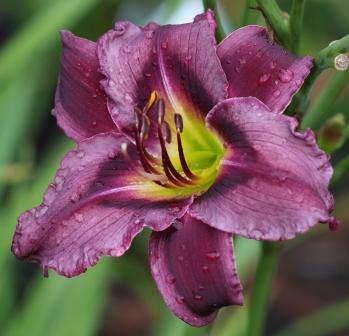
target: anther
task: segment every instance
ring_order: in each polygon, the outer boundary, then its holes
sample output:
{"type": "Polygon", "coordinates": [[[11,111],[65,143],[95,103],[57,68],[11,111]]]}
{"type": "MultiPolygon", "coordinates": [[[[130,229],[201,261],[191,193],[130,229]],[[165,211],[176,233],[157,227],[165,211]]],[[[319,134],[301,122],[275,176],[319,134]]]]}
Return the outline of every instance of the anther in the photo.
{"type": "Polygon", "coordinates": [[[157,108],[158,116],[158,124],[161,125],[163,123],[165,115],[165,106],[164,101],[163,99],[159,99],[157,108]]]}
{"type": "Polygon", "coordinates": [[[171,143],[172,139],[172,137],[171,130],[169,125],[165,120],[162,124],[162,131],[164,135],[165,139],[167,143],[171,143]]]}
{"type": "Polygon", "coordinates": [[[181,115],[176,113],[174,116],[174,120],[176,125],[177,135],[177,143],[179,156],[181,164],[183,171],[188,178],[192,180],[196,180],[200,179],[196,175],[192,173],[186,161],[184,153],[183,146],[181,138],[181,134],[183,131],[183,120],[181,115]]]}
{"type": "Polygon", "coordinates": [[[156,101],[157,100],[157,96],[156,91],[152,91],[151,96],[150,94],[150,98],[146,106],[143,111],[144,111],[145,114],[149,111],[156,101]]]}
{"type": "Polygon", "coordinates": [[[183,131],[183,120],[181,115],[177,113],[174,116],[175,125],[176,125],[177,132],[182,133],[183,131]]]}

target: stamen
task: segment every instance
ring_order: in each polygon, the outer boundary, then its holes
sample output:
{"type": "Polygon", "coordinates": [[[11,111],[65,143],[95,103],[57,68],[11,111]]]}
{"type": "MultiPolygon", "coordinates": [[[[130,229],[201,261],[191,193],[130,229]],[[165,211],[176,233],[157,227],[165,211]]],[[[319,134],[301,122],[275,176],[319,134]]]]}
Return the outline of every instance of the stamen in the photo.
{"type": "Polygon", "coordinates": [[[145,115],[148,111],[149,111],[156,101],[157,100],[157,96],[156,91],[152,91],[151,96],[150,94],[150,98],[148,102],[143,111],[145,115]]]}
{"type": "Polygon", "coordinates": [[[180,186],[187,185],[193,185],[192,181],[188,180],[178,173],[171,161],[166,148],[164,137],[162,131],[162,121],[164,120],[165,114],[165,109],[164,102],[161,98],[158,103],[158,136],[159,138],[162,151],[162,160],[165,173],[171,181],[172,182],[180,186]],[[175,180],[171,179],[174,178],[175,180]]]}
{"type": "MultiPolygon", "coordinates": [[[[131,159],[128,152],[128,147],[127,143],[122,143],[121,146],[121,151],[124,156],[132,169],[133,170],[137,171],[138,174],[162,186],[167,187],[172,187],[169,183],[165,183],[167,182],[167,177],[162,175],[151,173],[144,171],[143,171],[136,166],[135,165],[131,159]]],[[[146,169],[142,163],[142,165],[144,170],[146,170],[146,169]]]]}
{"type": "Polygon", "coordinates": [[[172,137],[171,130],[169,125],[165,120],[162,125],[162,130],[165,137],[165,139],[167,143],[171,143],[172,139],[172,137]]]}
{"type": "Polygon", "coordinates": [[[174,116],[177,132],[177,143],[179,156],[182,168],[184,172],[187,177],[193,180],[197,180],[200,178],[199,177],[192,173],[186,161],[184,153],[183,146],[180,133],[181,134],[183,131],[183,120],[181,115],[176,113],[174,116]]]}
{"type": "Polygon", "coordinates": [[[158,104],[157,113],[158,111],[158,124],[160,125],[164,122],[165,112],[165,107],[163,99],[159,99],[158,104]]]}
{"type": "Polygon", "coordinates": [[[139,134],[141,139],[147,139],[150,127],[150,122],[149,118],[145,115],[142,115],[142,120],[140,134],[139,134]]]}
{"type": "Polygon", "coordinates": [[[140,132],[142,124],[142,111],[136,106],[134,107],[135,119],[135,124],[137,132],[140,132]]]}
{"type": "Polygon", "coordinates": [[[145,157],[143,149],[142,150],[141,140],[138,133],[137,133],[135,137],[136,141],[136,145],[137,149],[140,159],[142,165],[144,169],[147,173],[151,173],[158,174],[160,173],[150,164],[149,163],[146,157],[145,157]]]}

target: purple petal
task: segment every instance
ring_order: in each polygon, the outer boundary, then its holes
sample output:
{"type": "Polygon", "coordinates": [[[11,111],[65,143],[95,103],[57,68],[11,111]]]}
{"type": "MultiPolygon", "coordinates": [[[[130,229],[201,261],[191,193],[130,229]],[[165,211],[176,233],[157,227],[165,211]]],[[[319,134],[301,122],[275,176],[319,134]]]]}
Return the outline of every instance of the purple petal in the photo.
{"type": "Polygon", "coordinates": [[[225,157],[222,161],[218,179],[209,191],[195,201],[189,211],[191,215],[218,229],[256,239],[272,240],[291,239],[298,233],[304,232],[317,223],[334,220],[329,213],[333,208],[333,198],[328,189],[329,181],[333,171],[328,156],[318,148],[313,132],[309,129],[303,132],[296,131],[298,124],[296,119],[271,112],[265,105],[255,98],[234,98],[217,105],[207,116],[207,124],[216,130],[224,140],[227,148],[225,157]]]}
{"type": "Polygon", "coordinates": [[[211,322],[215,317],[220,307],[234,304],[243,305],[242,288],[236,270],[231,234],[220,231],[210,227],[202,222],[187,215],[183,218],[182,222],[176,221],[174,225],[165,231],[161,232],[154,232],[151,237],[149,251],[152,274],[167,305],[179,318],[194,326],[202,326],[211,322]]]}
{"type": "Polygon", "coordinates": [[[235,31],[222,41],[218,47],[217,52],[229,82],[229,97],[246,97],[251,96],[257,98],[266,104],[272,111],[279,112],[283,112],[290,102],[294,94],[298,92],[313,65],[311,57],[298,58],[277,44],[271,41],[265,28],[258,26],[248,26],[235,31]]]}
{"type": "MultiPolygon", "coordinates": [[[[215,104],[228,96],[226,91],[228,84],[219,60],[216,54],[216,44],[214,34],[215,24],[212,11],[196,17],[193,23],[161,26],[150,22],[144,29],[127,22],[118,22],[113,30],[106,33],[98,42],[97,51],[102,71],[107,79],[101,82],[110,99],[109,104],[113,120],[123,132],[133,137],[134,117],[133,107],[137,105],[142,109],[146,104],[152,91],[157,91],[158,95],[165,100],[168,112],[167,116],[169,123],[173,122],[173,112],[193,114],[202,119],[215,104]]],[[[156,120],[156,111],[150,111],[150,119],[156,120]]]]}
{"type": "Polygon", "coordinates": [[[74,36],[71,32],[63,31],[61,34],[63,45],[63,51],[61,59],[61,65],[60,76],[57,88],[55,100],[55,108],[54,112],[59,125],[65,132],[70,137],[77,142],[99,133],[111,131],[116,131],[116,127],[111,118],[107,106],[107,99],[103,89],[100,88],[100,80],[104,77],[98,71],[98,62],[96,54],[96,44],[91,41],[74,36]]]}
{"type": "Polygon", "coordinates": [[[145,190],[149,185],[142,183],[143,178],[134,173],[138,168],[135,161],[136,151],[132,144],[129,144],[128,153],[131,161],[125,160],[124,155],[120,153],[120,146],[124,146],[125,138],[111,133],[94,136],[84,141],[79,144],[77,150],[69,152],[63,160],[61,166],[56,175],[54,184],[50,185],[44,197],[43,203],[39,206],[26,212],[20,216],[13,242],[12,250],[18,258],[31,260],[39,262],[45,271],[49,266],[61,274],[69,277],[77,275],[96,263],[102,255],[120,256],[128,249],[134,236],[147,226],[155,230],[162,230],[168,227],[176,217],[181,216],[186,212],[191,199],[167,201],[156,195],[151,199],[145,190]]]}

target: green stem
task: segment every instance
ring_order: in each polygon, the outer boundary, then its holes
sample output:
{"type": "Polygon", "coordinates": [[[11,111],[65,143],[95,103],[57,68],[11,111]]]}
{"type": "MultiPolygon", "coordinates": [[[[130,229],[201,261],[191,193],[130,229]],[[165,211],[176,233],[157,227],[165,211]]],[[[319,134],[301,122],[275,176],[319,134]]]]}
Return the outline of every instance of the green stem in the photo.
{"type": "Polygon", "coordinates": [[[333,176],[331,180],[331,184],[333,185],[340,181],[343,176],[349,172],[349,155],[348,155],[342,159],[335,167],[333,176]]]}
{"type": "Polygon", "coordinates": [[[245,6],[243,12],[241,26],[244,26],[256,22],[257,12],[257,11],[252,8],[256,6],[255,0],[245,0],[245,6]]]}
{"type": "Polygon", "coordinates": [[[257,268],[255,280],[249,307],[249,321],[247,333],[247,336],[256,336],[263,335],[269,294],[272,282],[272,280],[278,256],[280,245],[276,243],[264,242],[263,241],[261,255],[257,268]]]}
{"type": "Polygon", "coordinates": [[[348,310],[349,312],[349,298],[340,302],[335,303],[332,305],[321,308],[314,313],[306,317],[295,322],[295,323],[278,333],[277,336],[292,336],[296,335],[319,336],[331,335],[339,331],[343,331],[349,327],[348,310]]]}
{"type": "Polygon", "coordinates": [[[326,87],[323,92],[317,100],[309,109],[303,119],[302,124],[302,128],[306,128],[309,127],[315,130],[318,130],[326,119],[328,119],[334,112],[332,107],[334,102],[340,94],[347,83],[349,78],[349,71],[342,72],[336,72],[331,79],[329,83],[326,87]]]}
{"type": "Polygon", "coordinates": [[[343,138],[344,142],[348,140],[349,138],[349,124],[348,124],[344,127],[343,132],[343,138]]]}
{"type": "Polygon", "coordinates": [[[289,24],[290,28],[291,50],[296,54],[300,53],[299,52],[299,48],[300,38],[302,27],[304,11],[305,4],[305,0],[293,0],[289,24]]]}
{"type": "Polygon", "coordinates": [[[217,3],[215,0],[203,0],[204,11],[205,10],[206,11],[209,9],[213,10],[215,14],[215,17],[217,25],[216,36],[217,42],[220,42],[225,38],[226,34],[224,30],[223,25],[218,12],[217,3]]]}
{"type": "Polygon", "coordinates": [[[306,80],[302,88],[287,111],[287,114],[292,115],[298,111],[303,112],[306,110],[308,104],[309,94],[312,87],[317,77],[321,74],[323,70],[330,68],[334,68],[334,57],[340,53],[345,53],[349,51],[349,34],[336,41],[334,41],[328,46],[319,52],[314,61],[314,66],[311,73],[306,80]]]}
{"type": "Polygon", "coordinates": [[[265,18],[275,33],[278,40],[282,45],[289,49],[291,48],[290,41],[290,32],[287,18],[286,18],[281,10],[275,0],[257,0],[257,3],[265,18]]]}

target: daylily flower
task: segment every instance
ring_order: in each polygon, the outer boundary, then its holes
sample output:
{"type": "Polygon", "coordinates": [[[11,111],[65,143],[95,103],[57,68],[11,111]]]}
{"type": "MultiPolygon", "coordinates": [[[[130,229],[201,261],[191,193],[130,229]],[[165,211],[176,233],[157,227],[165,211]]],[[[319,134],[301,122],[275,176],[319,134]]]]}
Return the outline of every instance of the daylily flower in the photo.
{"type": "Polygon", "coordinates": [[[214,35],[216,25],[212,12],[208,11],[188,24],[159,26],[153,22],[142,28],[128,22],[119,22],[95,43],[75,36],[69,32],[62,32],[63,48],[60,77],[56,94],[55,114],[59,125],[77,144],[77,148],[66,155],[41,205],[21,214],[13,242],[13,252],[19,258],[41,263],[45,274],[49,267],[67,277],[76,276],[98,262],[101,256],[121,256],[130,246],[133,238],[146,226],[153,230],[149,248],[151,271],[165,302],[178,317],[195,326],[205,325],[214,319],[220,307],[233,304],[243,304],[242,288],[237,274],[231,237],[235,234],[254,239],[274,241],[291,239],[320,222],[332,222],[333,199],[327,187],[332,171],[328,156],[318,148],[312,131],[297,132],[298,121],[282,114],[310,71],[313,62],[310,57],[298,58],[271,41],[266,30],[258,26],[248,26],[235,31],[217,46],[214,35]]]}

